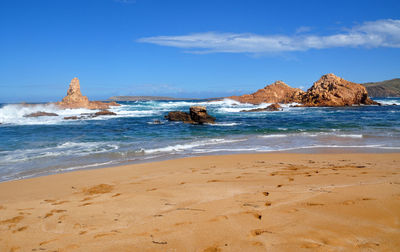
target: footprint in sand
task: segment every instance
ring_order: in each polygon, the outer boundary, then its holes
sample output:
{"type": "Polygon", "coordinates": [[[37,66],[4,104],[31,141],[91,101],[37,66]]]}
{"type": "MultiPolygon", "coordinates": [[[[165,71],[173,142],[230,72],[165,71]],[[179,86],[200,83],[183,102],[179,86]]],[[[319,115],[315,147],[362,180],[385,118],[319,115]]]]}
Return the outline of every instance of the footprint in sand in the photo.
{"type": "Polygon", "coordinates": [[[113,197],[117,197],[121,195],[121,193],[117,193],[113,195],[111,196],[113,197]]]}
{"type": "Polygon", "coordinates": [[[348,201],[345,201],[341,204],[346,205],[351,205],[355,204],[355,201],[351,200],[346,200],[348,201]]]}
{"type": "Polygon", "coordinates": [[[273,204],[271,202],[267,201],[266,203],[265,201],[265,206],[271,206],[273,204]]]}
{"type": "Polygon", "coordinates": [[[63,201],[61,201],[52,203],[52,205],[59,205],[70,202],[66,200],[63,201]]]}
{"type": "Polygon", "coordinates": [[[1,221],[0,220],[0,225],[9,224],[16,224],[20,222],[24,217],[25,216],[17,216],[15,217],[1,221]]]}
{"type": "Polygon", "coordinates": [[[262,219],[262,215],[260,213],[256,212],[246,211],[248,212],[244,212],[244,214],[249,214],[260,220],[262,219]]]}
{"type": "Polygon", "coordinates": [[[379,243],[369,242],[365,242],[367,243],[358,244],[357,246],[358,248],[362,248],[366,249],[369,248],[373,248],[371,249],[379,247],[380,245],[379,243]]]}
{"type": "Polygon", "coordinates": [[[21,227],[17,229],[12,231],[12,233],[20,232],[25,230],[29,227],[25,226],[22,226],[24,227],[21,227]]]}
{"type": "Polygon", "coordinates": [[[272,232],[265,229],[254,229],[256,230],[252,230],[251,233],[252,236],[258,236],[264,233],[269,233],[271,234],[272,232]]]}
{"type": "Polygon", "coordinates": [[[78,206],[81,207],[90,205],[94,204],[92,202],[88,202],[80,205],[78,206]]]}
{"type": "Polygon", "coordinates": [[[222,251],[219,247],[215,246],[211,246],[213,247],[209,247],[203,250],[203,252],[220,252],[222,251]]]}
{"type": "Polygon", "coordinates": [[[308,242],[306,243],[304,243],[300,246],[303,248],[317,248],[321,246],[321,244],[308,242]]]}
{"type": "Polygon", "coordinates": [[[214,222],[223,220],[227,220],[229,218],[227,216],[223,215],[218,215],[220,216],[216,216],[216,217],[209,220],[210,222],[214,222]]]}
{"type": "Polygon", "coordinates": [[[87,195],[102,194],[111,192],[114,188],[114,186],[112,185],[104,184],[101,184],[87,188],[84,188],[82,191],[83,193],[87,195]]]}
{"type": "Polygon", "coordinates": [[[307,202],[305,205],[308,206],[324,206],[324,204],[320,203],[307,202]]]}
{"type": "Polygon", "coordinates": [[[265,196],[269,196],[269,192],[263,192],[264,197],[265,196]]]}

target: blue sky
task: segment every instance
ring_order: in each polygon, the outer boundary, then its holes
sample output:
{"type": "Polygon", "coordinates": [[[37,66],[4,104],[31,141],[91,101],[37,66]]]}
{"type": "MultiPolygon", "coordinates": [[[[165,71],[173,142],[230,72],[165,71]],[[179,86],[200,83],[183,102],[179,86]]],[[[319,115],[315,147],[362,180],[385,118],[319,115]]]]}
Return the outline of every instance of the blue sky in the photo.
{"type": "Polygon", "coordinates": [[[104,99],[114,95],[166,95],[180,97],[216,97],[253,92],[276,80],[282,80],[292,86],[308,88],[324,74],[332,72],[350,81],[359,82],[378,81],[400,77],[400,1],[316,1],[194,0],[188,1],[142,0],[0,0],[0,102],[19,102],[56,101],[65,96],[69,82],[74,77],[80,78],[82,93],[92,99],[104,99]]]}

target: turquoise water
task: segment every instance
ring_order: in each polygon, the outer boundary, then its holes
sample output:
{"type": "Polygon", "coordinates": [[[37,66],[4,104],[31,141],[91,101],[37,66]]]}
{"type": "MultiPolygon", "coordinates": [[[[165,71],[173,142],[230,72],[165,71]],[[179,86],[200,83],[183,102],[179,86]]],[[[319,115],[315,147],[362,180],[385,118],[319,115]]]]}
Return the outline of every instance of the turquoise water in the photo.
{"type": "Polygon", "coordinates": [[[384,106],[361,106],[338,108],[298,108],[284,105],[283,111],[248,113],[240,112],[241,110],[267,106],[267,104],[257,106],[239,103],[229,100],[214,102],[188,101],[161,101],[121,102],[122,106],[113,108],[117,115],[113,117],[101,117],[77,121],[63,120],[64,116],[71,116],[93,111],[83,109],[67,110],[60,110],[50,105],[39,104],[35,107],[24,107],[20,105],[0,104],[0,171],[0,181],[17,179],[72,170],[112,165],[129,162],[139,162],[188,156],[212,154],[268,152],[276,151],[295,152],[347,151],[356,152],[400,152],[400,107],[391,104],[400,105],[400,98],[375,99],[384,106]],[[208,112],[217,118],[216,125],[193,125],[165,121],[163,117],[170,111],[177,110],[188,111],[191,105],[207,105],[208,112]],[[60,116],[54,117],[27,118],[22,116],[37,111],[55,112],[60,116]],[[160,120],[162,124],[153,124],[154,120],[160,120]]]}

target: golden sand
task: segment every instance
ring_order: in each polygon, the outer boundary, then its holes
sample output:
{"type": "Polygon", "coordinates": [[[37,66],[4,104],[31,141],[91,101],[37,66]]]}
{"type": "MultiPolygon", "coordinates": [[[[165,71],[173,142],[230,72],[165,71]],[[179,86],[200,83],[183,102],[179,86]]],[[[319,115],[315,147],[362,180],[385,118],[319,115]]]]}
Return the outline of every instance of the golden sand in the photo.
{"type": "Polygon", "coordinates": [[[0,183],[0,251],[340,251],[400,251],[400,154],[242,154],[234,155],[198,157],[93,170],[87,170],[23,180],[0,183]]]}

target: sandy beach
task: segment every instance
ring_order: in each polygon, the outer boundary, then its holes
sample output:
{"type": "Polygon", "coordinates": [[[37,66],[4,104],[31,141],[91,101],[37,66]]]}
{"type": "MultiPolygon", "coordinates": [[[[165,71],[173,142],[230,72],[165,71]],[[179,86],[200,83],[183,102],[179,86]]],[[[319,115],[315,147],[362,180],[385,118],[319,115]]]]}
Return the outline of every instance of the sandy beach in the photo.
{"type": "Polygon", "coordinates": [[[85,170],[16,181],[0,183],[0,251],[308,251],[397,251],[400,247],[400,154],[247,154],[197,157],[92,170],[85,170]]]}

